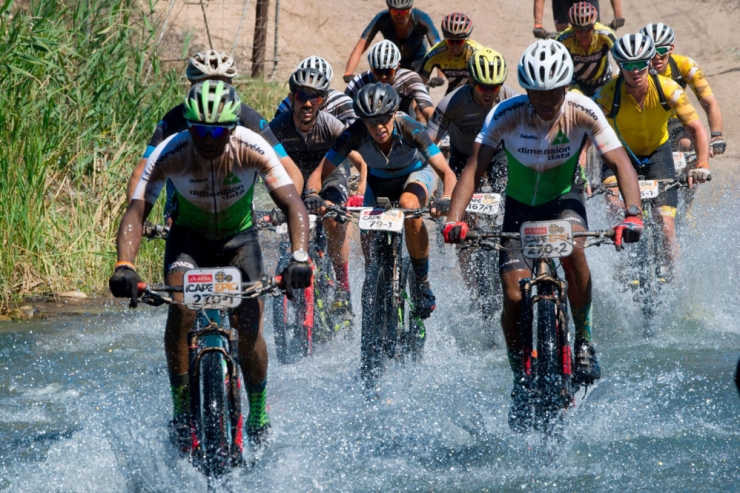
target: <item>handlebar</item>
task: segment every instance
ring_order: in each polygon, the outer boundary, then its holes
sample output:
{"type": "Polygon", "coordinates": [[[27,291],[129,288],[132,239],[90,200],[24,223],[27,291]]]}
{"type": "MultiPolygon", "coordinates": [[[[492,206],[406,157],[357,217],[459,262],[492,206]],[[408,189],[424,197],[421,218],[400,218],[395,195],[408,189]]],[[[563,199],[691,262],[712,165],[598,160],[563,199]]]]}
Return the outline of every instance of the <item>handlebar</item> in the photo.
{"type": "MultiPolygon", "coordinates": [[[[474,230],[469,230],[466,235],[465,240],[471,240],[475,241],[483,239],[508,239],[521,240],[521,234],[516,232],[482,232],[474,230]]],[[[615,229],[608,229],[606,230],[578,231],[572,233],[572,238],[587,237],[602,238],[613,239],[615,235],[615,229]]]]}
{"type": "MultiPolygon", "coordinates": [[[[141,282],[137,284],[139,299],[140,302],[154,306],[159,306],[163,304],[183,304],[168,297],[158,292],[176,293],[183,293],[183,286],[156,285],[151,285],[141,282]]],[[[272,294],[284,289],[284,284],[282,276],[277,276],[273,277],[265,277],[259,281],[249,282],[242,283],[242,292],[238,295],[233,296],[246,299],[256,298],[265,294],[272,294]]]]}

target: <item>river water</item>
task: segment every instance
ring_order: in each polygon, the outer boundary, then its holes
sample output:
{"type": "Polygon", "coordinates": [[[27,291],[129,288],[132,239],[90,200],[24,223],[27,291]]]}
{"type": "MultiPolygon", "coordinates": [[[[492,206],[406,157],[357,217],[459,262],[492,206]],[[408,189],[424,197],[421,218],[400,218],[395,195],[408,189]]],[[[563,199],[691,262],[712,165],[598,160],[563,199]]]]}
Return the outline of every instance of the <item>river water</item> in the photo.
{"type": "MultiPolygon", "coordinates": [[[[265,332],[272,360],[268,378],[268,403],[274,431],[272,444],[250,472],[237,472],[223,491],[319,492],[333,491],[740,491],[740,398],[731,381],[740,349],[740,260],[734,245],[740,238],[740,209],[731,188],[714,184],[713,198],[725,198],[721,213],[701,190],[695,207],[696,225],[683,231],[680,285],[671,292],[655,338],[642,338],[638,310],[613,280],[616,254],[611,247],[589,249],[595,285],[595,334],[604,378],[588,397],[567,416],[562,439],[545,441],[538,435],[518,436],[509,431],[506,419],[512,378],[502,350],[482,351],[474,316],[469,310],[452,252],[434,250],[432,279],[439,304],[428,326],[429,337],[424,361],[415,367],[390,364],[381,382],[380,399],[366,403],[356,376],[359,363],[359,333],[318,347],[314,357],[291,366],[276,365],[269,320],[265,332]]],[[[171,409],[162,345],[165,310],[146,307],[131,311],[117,306],[91,316],[0,325],[0,492],[165,492],[206,491],[206,481],[184,460],[178,458],[167,440],[166,427],[171,409]]],[[[598,198],[590,207],[592,227],[607,227],[598,198]]],[[[359,306],[361,272],[354,272],[355,306],[359,306]]]]}

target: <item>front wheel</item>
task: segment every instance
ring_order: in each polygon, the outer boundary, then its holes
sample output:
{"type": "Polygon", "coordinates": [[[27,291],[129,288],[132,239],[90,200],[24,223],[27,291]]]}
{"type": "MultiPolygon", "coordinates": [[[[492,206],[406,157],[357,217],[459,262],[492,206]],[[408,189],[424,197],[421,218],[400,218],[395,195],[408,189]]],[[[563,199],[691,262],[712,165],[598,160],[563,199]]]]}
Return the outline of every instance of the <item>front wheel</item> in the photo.
{"type": "Polygon", "coordinates": [[[536,417],[536,422],[546,433],[551,431],[562,415],[562,411],[568,407],[570,400],[563,372],[563,362],[561,358],[560,333],[566,327],[560,327],[558,306],[555,301],[549,298],[542,298],[536,303],[537,311],[537,343],[536,376],[535,388],[537,396],[535,401],[536,417]]]}
{"type": "Polygon", "coordinates": [[[368,268],[363,286],[362,297],[361,369],[361,375],[365,384],[366,388],[372,388],[382,372],[382,360],[384,350],[394,350],[394,347],[390,348],[385,343],[388,332],[388,323],[394,316],[390,300],[391,294],[389,274],[384,261],[377,258],[368,268]]]}
{"type": "Polygon", "coordinates": [[[200,363],[200,383],[201,387],[200,414],[199,418],[201,431],[200,437],[201,467],[206,476],[218,477],[225,473],[229,465],[233,430],[232,431],[229,409],[229,382],[227,364],[223,355],[215,350],[203,354],[200,363]]]}

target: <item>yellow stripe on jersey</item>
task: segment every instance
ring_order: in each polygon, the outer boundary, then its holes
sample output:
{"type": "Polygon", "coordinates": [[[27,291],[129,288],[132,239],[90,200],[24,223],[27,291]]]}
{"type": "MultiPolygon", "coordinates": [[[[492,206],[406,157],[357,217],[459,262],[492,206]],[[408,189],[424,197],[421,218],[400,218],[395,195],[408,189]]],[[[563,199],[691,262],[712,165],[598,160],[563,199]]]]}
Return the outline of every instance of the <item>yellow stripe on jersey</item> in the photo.
{"type": "MultiPolygon", "coordinates": [[[[711,88],[703,72],[692,58],[674,54],[670,56],[675,62],[684,80],[692,89],[697,98],[701,100],[706,97],[713,95],[711,88]]],[[[672,73],[670,64],[666,62],[666,68],[660,75],[670,78],[672,77],[672,73]]]]}

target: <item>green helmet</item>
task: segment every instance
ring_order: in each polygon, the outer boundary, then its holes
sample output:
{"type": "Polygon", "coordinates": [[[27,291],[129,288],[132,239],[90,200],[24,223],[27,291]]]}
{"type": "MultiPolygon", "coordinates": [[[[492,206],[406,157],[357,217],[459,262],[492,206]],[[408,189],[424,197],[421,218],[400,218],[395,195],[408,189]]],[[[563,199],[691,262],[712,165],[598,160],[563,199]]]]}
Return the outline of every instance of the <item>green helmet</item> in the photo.
{"type": "Polygon", "coordinates": [[[189,91],[184,103],[184,118],[191,122],[212,124],[219,123],[235,123],[239,121],[241,102],[234,87],[221,81],[206,80],[200,83],[193,85],[189,91]]]}

